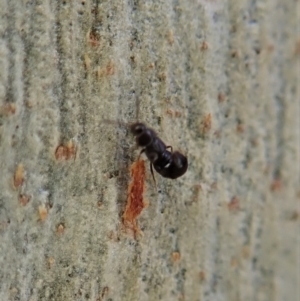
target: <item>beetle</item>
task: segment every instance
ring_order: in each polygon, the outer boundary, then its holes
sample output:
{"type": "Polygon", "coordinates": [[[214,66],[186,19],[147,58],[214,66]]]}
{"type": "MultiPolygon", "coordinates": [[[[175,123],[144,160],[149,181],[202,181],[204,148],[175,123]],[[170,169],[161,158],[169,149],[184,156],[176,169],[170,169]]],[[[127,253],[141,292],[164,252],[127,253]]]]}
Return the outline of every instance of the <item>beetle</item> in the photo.
{"type": "Polygon", "coordinates": [[[143,148],[140,154],[145,153],[150,162],[150,170],[154,179],[153,168],[162,176],[166,178],[175,179],[185,174],[187,170],[188,166],[188,161],[186,157],[178,151],[173,151],[172,146],[168,146],[157,136],[156,132],[152,129],[147,127],[144,123],[136,122],[130,126],[131,133],[136,137],[136,141],[138,146],[143,148]]]}

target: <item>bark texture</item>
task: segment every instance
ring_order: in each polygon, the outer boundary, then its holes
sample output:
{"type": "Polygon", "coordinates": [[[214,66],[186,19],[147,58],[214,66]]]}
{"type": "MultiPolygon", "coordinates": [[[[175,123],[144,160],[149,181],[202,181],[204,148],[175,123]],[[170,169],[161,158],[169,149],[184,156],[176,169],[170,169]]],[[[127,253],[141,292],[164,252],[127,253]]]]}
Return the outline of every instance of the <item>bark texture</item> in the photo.
{"type": "Polygon", "coordinates": [[[299,86],[299,1],[264,0],[256,1],[237,0],[185,1],[32,1],[0,0],[0,300],[53,300],[57,301],[90,300],[131,301],[135,300],[276,301],[299,300],[299,86]],[[169,180],[156,175],[157,187],[153,184],[148,166],[145,199],[149,204],[137,221],[144,235],[135,238],[123,228],[121,218],[125,208],[128,185],[130,181],[129,166],[137,159],[139,151],[125,125],[138,119],[153,127],[166,143],[188,155],[189,171],[179,180],[169,180]]]}

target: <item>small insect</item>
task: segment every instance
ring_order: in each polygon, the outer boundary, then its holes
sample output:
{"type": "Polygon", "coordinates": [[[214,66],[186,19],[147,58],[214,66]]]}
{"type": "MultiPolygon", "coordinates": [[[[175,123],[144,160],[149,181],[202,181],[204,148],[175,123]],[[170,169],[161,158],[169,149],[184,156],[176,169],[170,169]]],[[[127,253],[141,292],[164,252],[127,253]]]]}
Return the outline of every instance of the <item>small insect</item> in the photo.
{"type": "Polygon", "coordinates": [[[175,179],[183,175],[187,171],[188,165],[188,160],[184,155],[177,151],[173,152],[172,146],[166,146],[164,142],[159,138],[158,138],[156,133],[152,129],[148,128],[145,124],[139,122],[132,124],[130,128],[133,135],[136,136],[136,141],[138,145],[143,148],[140,154],[145,153],[150,162],[150,170],[154,179],[153,168],[161,175],[166,178],[175,179]],[[169,148],[171,151],[166,150],[169,148]]]}

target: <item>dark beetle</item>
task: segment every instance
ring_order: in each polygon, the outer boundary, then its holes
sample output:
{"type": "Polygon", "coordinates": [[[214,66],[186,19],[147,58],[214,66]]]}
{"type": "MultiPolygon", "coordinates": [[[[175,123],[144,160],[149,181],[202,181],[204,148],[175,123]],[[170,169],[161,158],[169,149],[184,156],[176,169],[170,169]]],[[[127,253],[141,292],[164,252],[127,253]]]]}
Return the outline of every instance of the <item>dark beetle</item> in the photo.
{"type": "Polygon", "coordinates": [[[133,135],[136,136],[136,141],[139,147],[143,147],[141,153],[145,152],[146,155],[150,162],[151,172],[154,178],[152,166],[153,165],[155,170],[161,175],[166,178],[175,179],[183,175],[186,171],[188,167],[188,161],[186,157],[177,151],[173,152],[171,146],[166,146],[162,140],[158,138],[153,129],[147,128],[145,124],[141,123],[133,123],[130,128],[133,135]],[[166,150],[170,147],[171,151],[166,150]]]}

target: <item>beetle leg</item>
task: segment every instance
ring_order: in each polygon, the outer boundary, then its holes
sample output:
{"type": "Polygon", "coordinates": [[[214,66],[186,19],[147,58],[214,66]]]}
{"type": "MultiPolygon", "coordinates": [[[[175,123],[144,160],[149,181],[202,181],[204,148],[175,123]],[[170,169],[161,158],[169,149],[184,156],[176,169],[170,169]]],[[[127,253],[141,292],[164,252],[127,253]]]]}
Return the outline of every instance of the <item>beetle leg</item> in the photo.
{"type": "Polygon", "coordinates": [[[145,149],[142,149],[139,155],[138,159],[139,161],[140,157],[142,154],[143,153],[145,152],[145,149]]]}
{"type": "Polygon", "coordinates": [[[172,146],[166,146],[166,149],[170,148],[171,149],[171,153],[173,153],[173,149],[172,146]]]}
{"type": "Polygon", "coordinates": [[[157,187],[156,182],[153,170],[153,165],[150,161],[150,168],[151,172],[154,182],[156,189],[157,187]]]}

